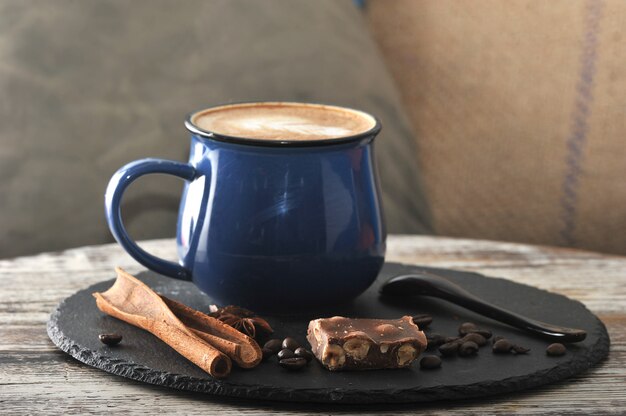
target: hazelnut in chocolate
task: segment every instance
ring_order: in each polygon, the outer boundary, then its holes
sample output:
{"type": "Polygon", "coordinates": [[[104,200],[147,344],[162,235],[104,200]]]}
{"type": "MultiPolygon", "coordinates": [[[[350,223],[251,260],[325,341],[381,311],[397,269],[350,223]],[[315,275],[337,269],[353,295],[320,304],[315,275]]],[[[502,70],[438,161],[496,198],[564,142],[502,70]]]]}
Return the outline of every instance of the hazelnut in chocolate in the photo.
{"type": "Polygon", "coordinates": [[[413,322],[410,316],[405,316],[399,319],[392,320],[376,319],[353,319],[336,316],[330,318],[316,319],[309,323],[307,338],[312,348],[313,353],[323,366],[332,371],[345,370],[387,369],[408,367],[425,349],[427,344],[425,335],[413,322]]]}

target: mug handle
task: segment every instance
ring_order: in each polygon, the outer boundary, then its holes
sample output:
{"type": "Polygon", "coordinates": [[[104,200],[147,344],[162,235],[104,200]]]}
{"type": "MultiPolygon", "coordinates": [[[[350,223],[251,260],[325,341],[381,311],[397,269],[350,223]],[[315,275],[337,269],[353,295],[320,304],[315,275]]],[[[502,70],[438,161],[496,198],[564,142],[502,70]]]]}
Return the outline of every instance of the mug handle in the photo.
{"type": "Polygon", "coordinates": [[[146,267],[158,273],[181,280],[191,280],[191,271],[179,264],[158,258],[142,249],[130,238],[123,224],[121,214],[121,201],[124,191],[130,184],[143,175],[156,173],[173,175],[189,181],[196,177],[196,169],[189,164],[160,159],[148,158],[131,162],[118,170],[111,178],[108,184],[105,195],[105,208],[106,218],[111,232],[119,244],[137,261],[146,267]]]}

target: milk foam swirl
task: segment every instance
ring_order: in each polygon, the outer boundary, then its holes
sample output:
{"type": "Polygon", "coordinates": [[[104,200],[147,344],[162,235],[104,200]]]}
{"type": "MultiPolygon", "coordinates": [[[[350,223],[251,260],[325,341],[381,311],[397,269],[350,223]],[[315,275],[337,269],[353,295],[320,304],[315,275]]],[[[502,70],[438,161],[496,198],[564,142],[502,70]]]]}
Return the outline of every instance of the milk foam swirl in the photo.
{"type": "Polygon", "coordinates": [[[201,129],[223,135],[254,139],[269,140],[320,140],[347,137],[368,131],[374,127],[376,123],[375,119],[367,114],[359,111],[330,106],[292,103],[257,103],[253,104],[238,104],[213,108],[198,113],[192,116],[192,122],[201,129]]]}

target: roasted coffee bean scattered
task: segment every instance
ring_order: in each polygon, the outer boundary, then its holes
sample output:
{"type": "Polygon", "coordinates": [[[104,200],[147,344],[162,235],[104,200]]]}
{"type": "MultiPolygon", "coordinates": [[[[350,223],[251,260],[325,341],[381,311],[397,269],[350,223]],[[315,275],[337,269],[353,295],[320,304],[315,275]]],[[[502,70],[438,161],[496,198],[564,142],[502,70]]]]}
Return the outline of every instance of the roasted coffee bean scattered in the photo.
{"type": "Polygon", "coordinates": [[[294,338],[290,337],[286,337],[283,341],[282,344],[282,348],[284,349],[288,349],[292,351],[294,351],[300,346],[299,344],[294,338]]]}
{"type": "Polygon", "coordinates": [[[481,347],[487,344],[487,342],[486,338],[481,335],[477,333],[470,333],[466,335],[462,338],[463,343],[464,342],[471,341],[475,343],[480,347],[481,347]]]}
{"type": "Polygon", "coordinates": [[[554,343],[549,345],[546,349],[546,354],[550,356],[561,356],[565,354],[566,352],[566,348],[563,344],[559,343],[554,343]]]}
{"type": "Polygon", "coordinates": [[[451,356],[456,354],[459,348],[459,342],[455,341],[451,342],[449,342],[439,346],[438,351],[444,356],[451,356]]]}
{"type": "Polygon", "coordinates": [[[264,345],[262,349],[263,355],[263,359],[266,360],[272,356],[277,354],[278,364],[281,366],[289,370],[299,370],[308,364],[314,357],[312,353],[304,347],[300,347],[297,341],[291,337],[287,337],[283,340],[277,339],[269,339],[264,345]]]}
{"type": "Polygon", "coordinates": [[[428,355],[426,356],[425,356],[421,359],[419,364],[421,369],[433,369],[440,368],[442,363],[441,359],[437,356],[433,355],[428,355]]]}
{"type": "Polygon", "coordinates": [[[474,323],[467,322],[460,325],[458,331],[461,336],[464,336],[470,333],[477,333],[481,335],[486,339],[492,338],[492,332],[488,330],[477,327],[474,323]]]}
{"type": "Polygon", "coordinates": [[[448,343],[453,342],[460,340],[460,337],[446,337],[444,343],[448,343]]]}
{"type": "Polygon", "coordinates": [[[295,354],[292,350],[285,348],[281,350],[280,350],[277,355],[279,360],[287,359],[296,357],[295,356],[295,354]]]}
{"type": "Polygon", "coordinates": [[[493,334],[490,330],[486,329],[480,329],[471,333],[481,335],[486,339],[492,338],[493,334]]]}
{"type": "Polygon", "coordinates": [[[314,357],[312,353],[310,351],[303,347],[298,347],[294,352],[295,357],[303,358],[308,362],[310,362],[314,357]]]}
{"type": "Polygon", "coordinates": [[[282,348],[282,341],[279,339],[270,339],[270,340],[266,342],[262,347],[271,351],[275,354],[279,352],[282,348]]]}
{"type": "Polygon", "coordinates": [[[502,336],[494,336],[492,339],[492,344],[494,344],[498,341],[502,339],[506,339],[502,336]]]}
{"type": "Polygon", "coordinates": [[[482,329],[477,329],[471,332],[472,333],[478,334],[482,336],[486,339],[488,339],[492,337],[492,333],[490,330],[482,329]]]}
{"type": "Polygon", "coordinates": [[[461,344],[458,349],[458,354],[463,357],[471,356],[476,354],[477,353],[479,348],[477,344],[475,342],[471,341],[466,341],[461,344]]]}
{"type": "Polygon", "coordinates": [[[529,353],[530,349],[513,343],[505,338],[499,337],[500,339],[493,343],[492,350],[494,353],[501,354],[511,353],[516,354],[524,354],[529,353]]]}
{"type": "Polygon", "coordinates": [[[431,324],[433,320],[432,316],[425,314],[420,314],[422,315],[417,315],[412,317],[412,319],[413,323],[417,325],[420,330],[423,330],[431,324]]]}
{"type": "Polygon", "coordinates": [[[531,349],[518,345],[513,345],[511,351],[516,354],[525,354],[529,352],[530,350],[531,349]]]}
{"type": "Polygon", "coordinates": [[[282,359],[279,361],[279,365],[289,370],[299,370],[306,366],[307,362],[308,361],[304,358],[298,357],[294,357],[292,358],[288,358],[282,359]]]}
{"type": "Polygon", "coordinates": [[[272,356],[275,355],[275,352],[268,348],[264,347],[262,348],[263,360],[266,360],[272,356]]]}
{"type": "Polygon", "coordinates": [[[446,337],[440,334],[435,333],[431,334],[426,334],[427,338],[427,344],[428,348],[438,347],[439,346],[446,343],[446,341],[445,343],[446,337]]]}
{"type": "Polygon", "coordinates": [[[118,334],[100,334],[99,336],[99,340],[103,343],[109,346],[114,346],[120,343],[122,339],[122,336],[118,334]]]}
{"type": "Polygon", "coordinates": [[[511,342],[506,339],[502,338],[493,344],[492,350],[494,353],[501,354],[509,353],[514,345],[511,342]]]}
{"type": "Polygon", "coordinates": [[[460,325],[458,329],[459,334],[463,336],[469,333],[477,328],[475,324],[470,322],[465,322],[460,325]]]}

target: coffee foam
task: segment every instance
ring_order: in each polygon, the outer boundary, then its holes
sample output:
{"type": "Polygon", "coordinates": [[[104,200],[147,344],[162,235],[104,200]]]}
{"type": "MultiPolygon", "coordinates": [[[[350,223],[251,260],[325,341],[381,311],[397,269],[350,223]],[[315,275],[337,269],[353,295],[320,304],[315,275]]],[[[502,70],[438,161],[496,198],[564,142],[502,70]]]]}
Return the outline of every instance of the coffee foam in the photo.
{"type": "Polygon", "coordinates": [[[287,140],[291,141],[314,140],[321,140],[346,137],[366,132],[376,125],[375,119],[367,114],[362,112],[339,107],[310,104],[288,103],[251,103],[230,105],[204,110],[192,116],[192,122],[200,129],[218,134],[243,138],[267,140],[287,140]]]}

